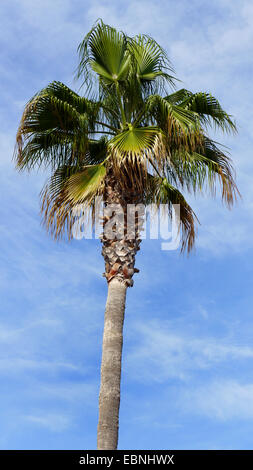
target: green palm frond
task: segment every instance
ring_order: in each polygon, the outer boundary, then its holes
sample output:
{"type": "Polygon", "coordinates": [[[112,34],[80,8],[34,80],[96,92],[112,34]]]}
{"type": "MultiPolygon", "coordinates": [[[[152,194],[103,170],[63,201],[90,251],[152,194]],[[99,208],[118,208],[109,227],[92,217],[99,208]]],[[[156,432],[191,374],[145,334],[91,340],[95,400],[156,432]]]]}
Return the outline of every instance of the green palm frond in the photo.
{"type": "Polygon", "coordinates": [[[86,36],[78,48],[80,60],[77,73],[77,77],[82,78],[87,87],[88,91],[96,88],[99,92],[99,99],[105,100],[109,95],[115,99],[114,107],[117,114],[120,108],[120,121],[124,127],[127,122],[131,122],[133,117],[144,102],[145,98],[151,93],[154,94],[166,89],[166,83],[170,86],[174,86],[174,78],[171,76],[172,68],[166,53],[155,40],[145,35],[141,35],[131,38],[127,36],[122,32],[117,32],[115,29],[99,20],[86,36]]]}
{"type": "Polygon", "coordinates": [[[161,129],[163,136],[163,145],[166,150],[166,155],[170,156],[174,147],[179,151],[182,150],[194,151],[195,148],[201,146],[203,139],[203,132],[196,114],[189,110],[187,110],[178,105],[170,103],[167,99],[162,97],[159,95],[152,95],[147,99],[146,106],[149,120],[153,125],[156,124],[161,129]]]}
{"type": "Polygon", "coordinates": [[[104,162],[105,158],[107,154],[108,146],[108,140],[106,136],[102,136],[100,139],[96,140],[89,140],[89,145],[85,160],[85,164],[89,165],[90,164],[96,164],[104,162]]]}
{"type": "Polygon", "coordinates": [[[150,160],[153,154],[158,154],[159,152],[158,143],[160,130],[157,127],[137,128],[131,127],[112,138],[108,143],[108,162],[112,165],[115,175],[119,181],[123,191],[128,191],[130,187],[135,187],[135,189],[142,193],[146,185],[147,170],[150,165],[150,160]]]}
{"type": "Polygon", "coordinates": [[[198,121],[195,116],[191,109],[187,110],[181,106],[170,103],[170,101],[165,98],[163,98],[158,95],[153,97],[152,96],[150,101],[151,109],[152,109],[153,104],[155,109],[158,108],[158,113],[160,110],[162,117],[166,117],[169,115],[173,117],[177,121],[179,126],[185,125],[187,127],[197,129],[198,121]]]}
{"type": "Polygon", "coordinates": [[[50,84],[40,92],[49,96],[52,96],[66,103],[71,106],[80,114],[86,113],[90,120],[93,117],[95,119],[99,110],[99,103],[87,99],[79,95],[67,86],[61,82],[57,81],[54,81],[50,84]]]}
{"type": "Polygon", "coordinates": [[[122,156],[128,154],[132,154],[136,156],[145,157],[145,151],[151,150],[155,144],[155,140],[157,136],[160,131],[157,127],[144,127],[136,128],[132,126],[129,126],[129,129],[122,132],[118,134],[109,141],[108,146],[111,150],[122,156]]]}
{"type": "Polygon", "coordinates": [[[173,87],[175,78],[170,74],[174,72],[172,67],[165,51],[154,39],[146,35],[139,35],[133,38],[129,38],[129,47],[132,57],[132,72],[141,84],[152,94],[166,90],[166,83],[173,87]]]}
{"type": "Polygon", "coordinates": [[[107,92],[109,93],[104,94],[103,99],[102,98],[100,102],[101,110],[101,120],[108,123],[113,126],[114,126],[118,133],[121,129],[121,111],[118,103],[118,99],[115,93],[107,92]]]}
{"type": "Polygon", "coordinates": [[[193,93],[185,89],[180,89],[176,91],[165,97],[168,102],[175,105],[179,105],[185,100],[193,95],[193,93]]]}
{"type": "Polygon", "coordinates": [[[92,71],[96,73],[100,79],[107,85],[115,84],[115,80],[119,82],[126,79],[129,72],[130,56],[127,51],[127,44],[125,35],[108,25],[104,24],[100,19],[86,36],[78,48],[80,59],[77,75],[79,77],[84,77],[88,81],[92,80],[93,76],[92,71]]]}
{"type": "Polygon", "coordinates": [[[171,166],[173,166],[174,171],[178,176],[178,180],[182,187],[186,187],[188,191],[202,191],[208,187],[214,196],[216,193],[216,183],[219,182],[222,192],[222,199],[224,200],[228,207],[230,207],[240,194],[235,181],[234,172],[231,163],[231,159],[225,154],[222,151],[215,142],[205,136],[205,138],[202,145],[193,152],[183,151],[174,153],[172,158],[171,165],[167,167],[170,172],[171,166]]]}
{"type": "Polygon", "coordinates": [[[165,98],[171,102],[175,102],[176,99],[178,104],[184,109],[196,113],[201,124],[210,126],[214,125],[214,127],[219,128],[225,132],[236,132],[236,127],[230,115],[227,114],[222,108],[219,102],[215,97],[208,93],[201,92],[195,93],[191,93],[190,91],[183,89],[170,96],[165,98]]]}
{"type": "Polygon", "coordinates": [[[16,160],[18,169],[32,169],[34,166],[49,165],[56,168],[72,161],[73,163],[78,161],[86,154],[88,146],[88,134],[91,130],[95,130],[95,118],[98,112],[97,104],[80,97],[67,87],[59,82],[54,82],[40,92],[27,103],[20,124],[17,135],[16,160]]]}
{"type": "Polygon", "coordinates": [[[105,166],[102,162],[101,164],[87,166],[80,171],[74,174],[67,180],[65,188],[68,200],[72,201],[79,204],[84,203],[89,203],[90,199],[93,199],[96,194],[101,191],[103,182],[106,174],[106,170],[105,166]]]}
{"type": "Polygon", "coordinates": [[[166,132],[172,131],[180,134],[184,134],[188,133],[193,130],[195,132],[199,130],[199,124],[197,119],[195,115],[191,110],[187,110],[182,107],[178,105],[173,104],[165,98],[164,98],[159,95],[151,95],[147,100],[146,105],[147,109],[150,114],[150,117],[154,119],[159,127],[166,132]]]}
{"type": "Polygon", "coordinates": [[[43,215],[43,222],[49,232],[57,238],[62,237],[65,230],[67,230],[69,239],[73,237],[72,230],[73,224],[75,221],[75,213],[76,209],[81,210],[83,215],[87,215],[95,202],[95,198],[103,193],[104,185],[104,180],[106,173],[106,169],[103,163],[95,165],[91,165],[78,169],[75,167],[69,167],[65,166],[58,169],[51,177],[48,183],[43,189],[41,193],[41,212],[43,215]]]}
{"type": "Polygon", "coordinates": [[[196,234],[196,224],[198,220],[192,209],[185,199],[183,195],[179,190],[169,183],[169,181],[165,178],[154,176],[149,174],[149,179],[146,194],[146,202],[156,204],[158,208],[163,204],[167,205],[168,207],[170,217],[172,217],[172,206],[176,204],[180,204],[180,224],[182,235],[182,242],[181,249],[183,252],[186,248],[189,253],[194,245],[196,234]]]}
{"type": "Polygon", "coordinates": [[[204,151],[200,154],[195,152],[193,155],[194,161],[202,161],[202,166],[205,165],[208,169],[207,176],[208,184],[215,196],[216,186],[216,180],[218,180],[220,184],[222,192],[222,198],[225,202],[228,207],[231,207],[236,199],[241,196],[239,191],[235,182],[235,173],[233,169],[231,160],[228,155],[224,154],[214,141],[208,138],[205,139],[204,151]]]}

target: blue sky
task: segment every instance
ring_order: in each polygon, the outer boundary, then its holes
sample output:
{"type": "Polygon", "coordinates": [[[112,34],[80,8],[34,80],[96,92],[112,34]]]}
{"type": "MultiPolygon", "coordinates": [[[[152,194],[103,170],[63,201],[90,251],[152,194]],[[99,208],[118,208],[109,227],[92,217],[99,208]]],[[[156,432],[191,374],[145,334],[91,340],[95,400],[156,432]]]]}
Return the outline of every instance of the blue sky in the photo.
{"type": "Polygon", "coordinates": [[[2,0],[0,4],[1,26],[0,36],[1,46],[0,174],[1,182],[0,257],[1,263],[0,280],[1,300],[0,335],[0,449],[94,449],[96,445],[99,379],[104,309],[107,287],[103,277],[103,261],[98,240],[88,240],[54,243],[40,225],[38,194],[47,177],[46,173],[19,174],[14,169],[12,158],[16,130],[25,103],[36,92],[55,79],[77,89],[72,75],[77,64],[76,48],[97,17],[129,34],[146,33],[154,37],[168,52],[182,86],[193,91],[208,91],[217,97],[228,112],[236,117],[238,136],[216,136],[220,141],[229,146],[237,173],[237,182],[243,197],[231,212],[207,195],[189,199],[201,222],[195,252],[188,258],[177,251],[161,251],[160,240],[144,240],[135,265],[140,269],[133,289],[129,289],[124,330],[123,366],[119,449],[252,449],[253,403],[252,233],[253,229],[252,150],[252,73],[253,5],[250,0],[177,1],[141,0],[137,2],[62,0],[2,0]]]}

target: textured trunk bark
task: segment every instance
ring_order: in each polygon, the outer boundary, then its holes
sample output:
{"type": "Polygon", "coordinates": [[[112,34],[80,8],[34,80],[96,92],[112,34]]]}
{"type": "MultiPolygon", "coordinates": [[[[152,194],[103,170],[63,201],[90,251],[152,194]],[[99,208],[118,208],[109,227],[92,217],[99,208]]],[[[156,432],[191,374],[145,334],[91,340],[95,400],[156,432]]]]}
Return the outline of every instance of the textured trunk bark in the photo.
{"type": "Polygon", "coordinates": [[[136,188],[130,187],[123,190],[119,180],[113,173],[112,169],[109,169],[107,174],[104,195],[104,201],[107,208],[112,204],[121,205],[124,215],[119,228],[112,223],[114,236],[109,238],[106,229],[106,224],[113,219],[113,215],[103,215],[103,229],[101,237],[102,246],[102,252],[105,262],[105,271],[104,275],[108,283],[108,294],[105,313],[105,317],[101,371],[101,379],[99,399],[99,418],[97,440],[97,449],[102,450],[117,450],[119,419],[121,364],[123,337],[123,327],[125,306],[126,290],[133,285],[133,274],[140,271],[135,268],[135,257],[141,242],[139,235],[140,227],[137,223],[139,219],[144,220],[142,215],[141,219],[135,217],[133,223],[133,236],[130,240],[127,233],[127,222],[128,204],[137,204],[142,200],[136,188]],[[117,235],[117,228],[121,233],[120,240],[117,235]]]}
{"type": "Polygon", "coordinates": [[[99,418],[97,438],[97,449],[102,450],[117,450],[119,419],[120,391],[121,369],[121,363],[123,339],[123,328],[126,293],[127,285],[114,277],[108,284],[108,294],[105,312],[105,317],[102,354],[101,377],[99,400],[99,418]]]}

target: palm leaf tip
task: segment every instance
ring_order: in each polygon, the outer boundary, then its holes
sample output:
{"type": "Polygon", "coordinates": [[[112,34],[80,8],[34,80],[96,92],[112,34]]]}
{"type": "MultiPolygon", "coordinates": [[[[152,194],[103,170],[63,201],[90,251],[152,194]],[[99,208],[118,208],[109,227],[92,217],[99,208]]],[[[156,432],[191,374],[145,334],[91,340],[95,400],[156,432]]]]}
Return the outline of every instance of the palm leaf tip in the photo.
{"type": "Polygon", "coordinates": [[[201,123],[205,126],[212,126],[215,128],[220,129],[224,132],[230,133],[228,132],[236,133],[237,131],[236,125],[234,120],[232,116],[227,113],[222,107],[219,100],[209,93],[203,92],[192,93],[189,91],[184,89],[177,92],[171,98],[177,99],[177,103],[185,109],[196,113],[201,123]]]}
{"type": "Polygon", "coordinates": [[[89,165],[81,169],[73,167],[63,167],[55,172],[41,192],[41,213],[43,217],[43,224],[51,235],[56,239],[61,239],[66,231],[69,239],[73,238],[72,228],[76,220],[76,209],[80,209],[84,217],[88,218],[88,214],[95,203],[95,198],[103,193],[104,185],[104,180],[106,173],[106,168],[103,164],[89,165]]]}
{"type": "Polygon", "coordinates": [[[215,194],[215,176],[216,174],[220,184],[222,194],[222,199],[228,208],[231,208],[234,203],[237,199],[241,197],[239,190],[235,181],[235,171],[232,165],[231,158],[222,151],[215,142],[208,138],[205,139],[203,155],[204,161],[207,167],[209,167],[209,175],[210,185],[214,190],[214,196],[215,194]]]}
{"type": "Polygon", "coordinates": [[[179,217],[181,236],[181,252],[187,250],[188,254],[194,247],[196,236],[196,228],[199,221],[191,206],[189,205],[180,191],[169,183],[169,181],[165,178],[155,176],[148,174],[148,187],[146,193],[147,203],[155,203],[159,207],[164,205],[169,212],[170,217],[172,217],[172,211],[173,205],[179,205],[180,208],[179,217]]]}
{"type": "Polygon", "coordinates": [[[29,170],[35,167],[46,166],[50,166],[54,169],[65,164],[71,160],[72,164],[76,163],[86,155],[88,150],[89,142],[88,134],[95,131],[96,124],[95,123],[99,108],[99,104],[78,95],[64,84],[60,82],[53,82],[37,94],[29,101],[25,107],[17,134],[14,155],[17,167],[22,170],[25,169],[29,170]]]}

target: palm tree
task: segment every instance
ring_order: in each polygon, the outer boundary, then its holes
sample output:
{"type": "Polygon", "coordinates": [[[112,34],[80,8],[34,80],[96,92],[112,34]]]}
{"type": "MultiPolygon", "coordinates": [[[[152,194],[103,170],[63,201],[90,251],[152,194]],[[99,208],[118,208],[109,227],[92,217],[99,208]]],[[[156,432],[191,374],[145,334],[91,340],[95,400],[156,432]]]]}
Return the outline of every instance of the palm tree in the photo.
{"type": "MultiPolygon", "coordinates": [[[[237,131],[232,118],[224,111],[216,98],[205,92],[193,93],[185,89],[175,90],[175,80],[172,68],[166,53],[154,39],[146,35],[129,36],[98,20],[79,46],[79,64],[76,77],[81,78],[85,96],[81,96],[60,82],[53,82],[33,97],[26,105],[17,134],[16,157],[17,167],[22,171],[44,166],[51,169],[51,176],[41,192],[41,209],[45,225],[52,236],[59,240],[65,232],[72,239],[77,207],[84,216],[94,215],[96,196],[103,197],[105,208],[112,204],[119,204],[124,214],[121,230],[121,237],[110,237],[102,230],[102,251],[105,261],[105,277],[109,286],[105,313],[99,403],[98,449],[117,449],[118,427],[124,313],[127,288],[133,285],[133,274],[138,271],[135,267],[135,257],[141,241],[140,228],[135,217],[134,234],[130,239],[126,234],[126,217],[128,204],[167,204],[170,216],[173,204],[180,204],[180,219],[182,250],[190,251],[194,245],[197,218],[181,192],[186,191],[195,193],[210,190],[214,194],[218,182],[221,188],[221,196],[227,206],[231,206],[238,193],[230,160],[217,143],[207,136],[207,127],[213,125],[225,132],[237,131]]],[[[116,235],[113,213],[104,217],[102,222],[103,228],[111,221],[112,231],[116,235]]],[[[89,221],[94,224],[94,216],[89,221]]]]}

